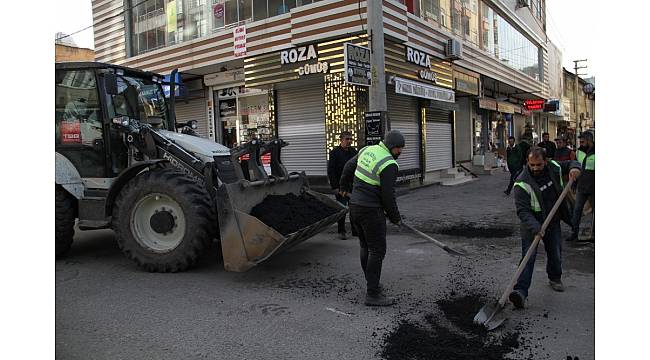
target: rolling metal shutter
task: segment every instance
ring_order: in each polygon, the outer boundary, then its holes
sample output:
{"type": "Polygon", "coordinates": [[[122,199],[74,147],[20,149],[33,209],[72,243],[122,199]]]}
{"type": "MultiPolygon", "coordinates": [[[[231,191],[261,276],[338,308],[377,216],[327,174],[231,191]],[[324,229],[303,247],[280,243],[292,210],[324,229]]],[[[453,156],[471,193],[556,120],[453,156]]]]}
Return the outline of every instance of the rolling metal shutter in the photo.
{"type": "Polygon", "coordinates": [[[305,171],[307,175],[327,175],[324,98],[323,83],[277,90],[278,137],[288,142],[289,146],[282,149],[282,161],[289,172],[298,172],[305,171]]]}
{"type": "Polygon", "coordinates": [[[430,171],[453,168],[452,159],[453,146],[452,143],[452,125],[450,122],[450,112],[430,109],[426,109],[426,171],[430,171]]]}
{"type": "Polygon", "coordinates": [[[405,147],[401,155],[397,160],[400,171],[420,168],[420,145],[419,116],[419,109],[418,98],[414,97],[395,94],[394,87],[387,89],[387,101],[391,130],[398,130],[405,136],[405,147]]]}
{"type": "Polygon", "coordinates": [[[208,120],[205,97],[197,99],[189,100],[187,104],[181,100],[176,101],[176,116],[177,122],[185,122],[191,120],[196,120],[198,123],[198,127],[196,130],[200,137],[208,138],[208,126],[207,122],[208,120]]]}

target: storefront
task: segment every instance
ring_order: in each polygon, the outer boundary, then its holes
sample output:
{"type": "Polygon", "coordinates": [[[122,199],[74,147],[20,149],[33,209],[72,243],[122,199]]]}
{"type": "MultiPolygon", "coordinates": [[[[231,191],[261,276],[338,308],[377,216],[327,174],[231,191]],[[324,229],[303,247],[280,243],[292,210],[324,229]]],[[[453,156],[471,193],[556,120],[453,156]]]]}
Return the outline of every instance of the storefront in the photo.
{"type": "Polygon", "coordinates": [[[209,87],[212,96],[208,105],[209,109],[208,116],[212,116],[214,127],[214,134],[211,138],[224,145],[231,148],[254,137],[265,139],[271,138],[275,135],[272,118],[270,114],[269,98],[271,97],[267,89],[248,88],[244,86],[244,70],[242,66],[235,69],[204,76],[204,84],[209,87]]]}
{"type": "Polygon", "coordinates": [[[389,80],[386,90],[390,129],[400,130],[405,136],[405,148],[398,161],[400,168],[400,176],[398,180],[404,181],[423,178],[424,172],[446,169],[454,167],[453,142],[453,114],[456,109],[451,64],[417,49],[396,42],[385,41],[386,71],[389,80]]]}
{"type": "Polygon", "coordinates": [[[455,136],[454,140],[455,150],[455,158],[456,162],[467,162],[471,161],[473,156],[474,134],[474,122],[477,116],[475,101],[479,95],[480,85],[480,74],[459,67],[453,64],[453,73],[454,89],[456,93],[456,104],[459,108],[455,113],[455,136]]]}
{"type": "MultiPolygon", "coordinates": [[[[240,129],[240,142],[253,136],[264,139],[260,134],[267,134],[281,138],[290,144],[282,152],[282,162],[291,173],[305,171],[309,176],[323,177],[327,175],[327,157],[330,150],[338,145],[340,132],[346,130],[356,134],[352,146],[357,147],[363,143],[362,134],[363,115],[367,108],[367,90],[363,87],[346,84],[342,76],[343,68],[344,46],[346,42],[362,45],[368,44],[362,37],[351,37],[306,45],[244,59],[245,88],[266,91],[268,112],[257,119],[257,131],[247,128],[246,137],[241,137],[242,129],[240,129]],[[267,119],[269,126],[259,131],[260,118],[267,119]]],[[[258,98],[249,100],[246,104],[254,109],[264,109],[261,93],[258,98]]]]}
{"type": "Polygon", "coordinates": [[[177,123],[183,123],[193,120],[197,121],[197,127],[196,131],[199,136],[209,138],[213,130],[213,125],[209,120],[207,109],[209,97],[206,95],[208,91],[203,85],[203,81],[202,77],[194,77],[190,75],[182,74],[183,80],[181,87],[181,91],[177,93],[175,104],[175,113],[177,123]]]}

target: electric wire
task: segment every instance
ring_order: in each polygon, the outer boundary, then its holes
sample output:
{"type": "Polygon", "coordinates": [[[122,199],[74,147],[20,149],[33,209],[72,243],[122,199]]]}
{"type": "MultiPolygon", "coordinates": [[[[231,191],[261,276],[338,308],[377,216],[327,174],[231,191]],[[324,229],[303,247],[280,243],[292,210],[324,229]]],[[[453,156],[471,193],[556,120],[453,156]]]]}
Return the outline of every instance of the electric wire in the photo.
{"type": "Polygon", "coordinates": [[[102,19],[91,25],[79,30],[69,34],[64,35],[55,39],[55,41],[58,41],[76,34],[99,25],[102,23],[115,18],[119,16],[121,16],[127,11],[131,9],[133,9],[142,4],[151,0],[143,0],[130,7],[128,7],[124,8],[121,12],[115,15],[102,19]]]}

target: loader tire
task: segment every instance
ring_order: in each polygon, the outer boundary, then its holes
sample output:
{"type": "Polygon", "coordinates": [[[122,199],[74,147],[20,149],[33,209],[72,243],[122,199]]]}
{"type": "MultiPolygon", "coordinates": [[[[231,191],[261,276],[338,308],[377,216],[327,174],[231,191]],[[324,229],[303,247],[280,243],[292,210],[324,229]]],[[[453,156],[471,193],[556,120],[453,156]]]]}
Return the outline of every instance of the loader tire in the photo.
{"type": "Polygon", "coordinates": [[[55,247],[56,259],[66,254],[69,250],[73,241],[74,234],[75,214],[75,199],[64,189],[59,185],[55,185],[55,247]]]}
{"type": "Polygon", "coordinates": [[[209,247],[214,236],[216,225],[216,215],[207,191],[188,176],[168,168],[149,171],[135,177],[128,182],[117,197],[113,212],[113,228],[116,233],[118,245],[124,254],[142,268],[151,272],[176,272],[185,270],[194,265],[209,247]]]}

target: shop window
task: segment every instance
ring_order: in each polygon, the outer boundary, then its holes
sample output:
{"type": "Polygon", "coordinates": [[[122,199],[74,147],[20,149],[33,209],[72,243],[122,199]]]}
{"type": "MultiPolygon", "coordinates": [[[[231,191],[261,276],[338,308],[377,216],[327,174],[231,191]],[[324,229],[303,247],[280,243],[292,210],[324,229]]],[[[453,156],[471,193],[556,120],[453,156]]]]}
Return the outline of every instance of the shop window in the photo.
{"type": "Polygon", "coordinates": [[[222,144],[231,148],[254,139],[259,139],[263,141],[268,141],[276,137],[276,132],[275,132],[270,93],[265,90],[246,88],[242,86],[219,90],[217,91],[218,107],[218,113],[221,125],[222,139],[222,144]]]}

